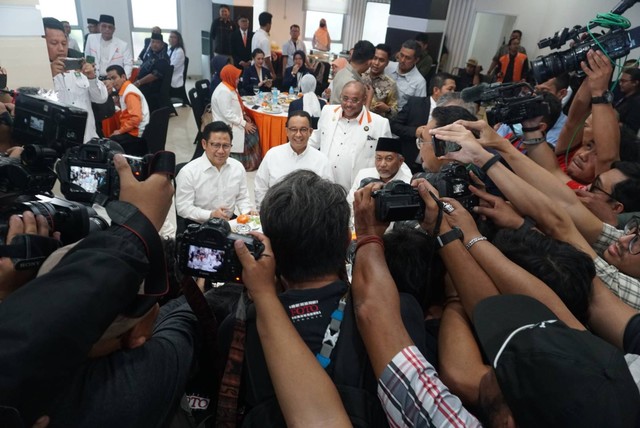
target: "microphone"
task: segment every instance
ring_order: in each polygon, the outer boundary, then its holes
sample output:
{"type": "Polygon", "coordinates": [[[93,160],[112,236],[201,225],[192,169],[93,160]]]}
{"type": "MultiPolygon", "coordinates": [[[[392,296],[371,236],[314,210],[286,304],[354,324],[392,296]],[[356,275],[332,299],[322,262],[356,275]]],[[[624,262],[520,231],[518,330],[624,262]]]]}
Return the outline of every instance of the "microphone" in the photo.
{"type": "Polygon", "coordinates": [[[638,2],[638,0],[621,0],[611,11],[611,13],[621,15],[628,9],[638,2]]]}
{"type": "Polygon", "coordinates": [[[472,87],[466,88],[461,91],[461,97],[464,102],[474,102],[481,101],[482,95],[491,85],[486,83],[481,83],[472,87]]]}

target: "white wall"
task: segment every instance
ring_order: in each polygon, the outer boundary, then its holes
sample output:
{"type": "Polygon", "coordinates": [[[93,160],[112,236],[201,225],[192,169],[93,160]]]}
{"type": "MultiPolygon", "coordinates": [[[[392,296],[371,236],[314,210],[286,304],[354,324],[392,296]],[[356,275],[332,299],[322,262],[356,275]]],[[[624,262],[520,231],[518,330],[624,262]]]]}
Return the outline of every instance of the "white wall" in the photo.
{"type": "MultiPolygon", "coordinates": [[[[473,57],[477,59],[484,70],[488,69],[496,50],[495,47],[501,45],[503,36],[506,27],[510,27],[514,19],[513,17],[502,15],[478,12],[476,15],[475,23],[471,37],[470,46],[466,56],[468,58],[473,57]]],[[[511,28],[508,28],[506,33],[510,33],[511,28]]],[[[458,66],[463,66],[463,63],[458,66]]]]}
{"type": "MultiPolygon", "coordinates": [[[[303,0],[266,0],[267,9],[265,9],[273,15],[272,23],[272,27],[270,32],[271,40],[277,42],[280,46],[290,38],[289,31],[289,27],[294,24],[298,24],[301,28],[301,35],[305,34],[305,17],[302,6],[303,0]]],[[[256,10],[253,11],[256,16],[264,10],[256,10]]],[[[259,28],[256,21],[255,29],[259,28]]]]}

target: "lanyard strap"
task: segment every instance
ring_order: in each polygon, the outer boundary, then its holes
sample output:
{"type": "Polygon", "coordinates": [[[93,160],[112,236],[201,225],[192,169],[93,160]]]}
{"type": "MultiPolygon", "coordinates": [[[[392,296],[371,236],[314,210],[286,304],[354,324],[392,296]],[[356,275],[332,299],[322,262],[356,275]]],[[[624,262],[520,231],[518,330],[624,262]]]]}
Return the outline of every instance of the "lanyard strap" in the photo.
{"type": "Polygon", "coordinates": [[[349,292],[348,290],[340,300],[337,308],[331,315],[331,319],[326,329],[320,352],[315,356],[325,370],[331,362],[331,355],[337,343],[340,333],[340,327],[343,320],[346,303],[349,292]]]}

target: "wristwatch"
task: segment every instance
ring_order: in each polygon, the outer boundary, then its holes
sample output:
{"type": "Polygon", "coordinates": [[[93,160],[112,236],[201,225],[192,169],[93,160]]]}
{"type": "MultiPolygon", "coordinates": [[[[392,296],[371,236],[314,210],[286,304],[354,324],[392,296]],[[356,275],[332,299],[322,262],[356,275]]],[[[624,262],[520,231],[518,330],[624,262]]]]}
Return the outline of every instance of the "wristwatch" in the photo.
{"type": "Polygon", "coordinates": [[[449,231],[441,235],[436,238],[437,245],[437,249],[441,249],[448,244],[458,239],[462,240],[464,236],[462,231],[459,227],[454,227],[449,231]]]}
{"type": "Polygon", "coordinates": [[[591,99],[591,103],[594,104],[611,104],[613,101],[613,94],[608,90],[607,90],[599,97],[592,97],[591,99]]]}

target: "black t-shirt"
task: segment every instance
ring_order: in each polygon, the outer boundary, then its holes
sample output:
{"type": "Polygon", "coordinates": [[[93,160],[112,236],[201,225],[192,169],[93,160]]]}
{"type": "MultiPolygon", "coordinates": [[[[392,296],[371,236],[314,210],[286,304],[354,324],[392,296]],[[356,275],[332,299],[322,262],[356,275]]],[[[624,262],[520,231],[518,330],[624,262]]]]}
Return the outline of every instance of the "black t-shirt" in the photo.
{"type": "Polygon", "coordinates": [[[625,353],[638,354],[640,355],[640,312],[630,319],[626,327],[624,332],[623,343],[623,348],[625,353]]]}

